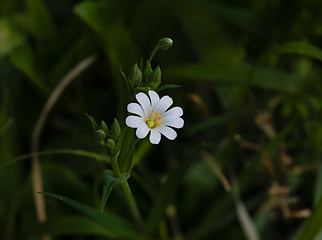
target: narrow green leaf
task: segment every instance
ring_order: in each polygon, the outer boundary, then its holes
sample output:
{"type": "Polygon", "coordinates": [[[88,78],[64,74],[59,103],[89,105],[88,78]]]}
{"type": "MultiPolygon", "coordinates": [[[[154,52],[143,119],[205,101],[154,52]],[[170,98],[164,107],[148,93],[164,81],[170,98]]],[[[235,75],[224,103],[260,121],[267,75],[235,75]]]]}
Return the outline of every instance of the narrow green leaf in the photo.
{"type": "Polygon", "coordinates": [[[112,190],[116,183],[120,183],[126,181],[130,176],[130,174],[125,174],[125,176],[121,178],[117,178],[113,170],[105,170],[103,174],[103,178],[104,182],[102,198],[101,203],[101,211],[103,211],[109,196],[112,190]]]}
{"type": "Polygon", "coordinates": [[[275,50],[278,53],[295,53],[310,57],[314,58],[318,60],[322,61],[322,51],[318,48],[306,42],[295,42],[297,41],[293,42],[286,43],[275,50]]]}
{"type": "Polygon", "coordinates": [[[155,91],[158,92],[159,92],[166,89],[177,88],[182,87],[179,85],[168,84],[164,85],[160,87],[155,91]]]}
{"type": "Polygon", "coordinates": [[[130,149],[132,141],[133,141],[134,131],[136,131],[132,128],[125,127],[126,131],[124,135],[121,147],[121,151],[119,157],[118,156],[119,167],[121,172],[126,172],[126,158],[130,149]]]}
{"type": "Polygon", "coordinates": [[[23,44],[11,51],[9,55],[10,59],[14,66],[22,72],[30,79],[32,84],[36,86],[39,89],[46,93],[49,93],[50,91],[49,87],[45,85],[41,79],[40,79],[38,71],[36,69],[35,59],[32,51],[30,47],[26,44],[23,44]]]}
{"type": "Polygon", "coordinates": [[[35,225],[30,226],[26,226],[26,229],[22,230],[20,236],[16,239],[25,239],[29,237],[37,237],[46,234],[53,236],[80,234],[85,235],[94,235],[106,237],[115,239],[116,235],[109,231],[103,228],[92,220],[86,217],[80,216],[75,216],[63,215],[61,216],[56,216],[50,217],[43,223],[38,223],[35,225]]]}
{"type": "Polygon", "coordinates": [[[92,119],[94,118],[89,115],[85,113],[86,117],[87,116],[91,123],[93,132],[94,134],[100,129],[96,122],[94,119],[92,119]]]}
{"type": "Polygon", "coordinates": [[[22,155],[16,158],[6,161],[2,164],[0,166],[0,170],[6,167],[25,159],[28,159],[35,156],[45,155],[60,154],[68,154],[80,156],[93,158],[99,160],[105,161],[105,162],[109,163],[111,162],[111,158],[109,156],[105,155],[103,155],[93,152],[81,150],[67,149],[58,149],[54,150],[50,150],[29,154],[22,155]]]}
{"type": "Polygon", "coordinates": [[[297,240],[305,240],[314,239],[322,230],[321,218],[322,212],[322,196],[321,196],[312,213],[308,220],[306,222],[303,230],[301,235],[300,236],[297,240]]]}
{"type": "Polygon", "coordinates": [[[133,225],[125,220],[113,214],[109,213],[101,212],[88,206],[75,201],[66,197],[60,195],[44,192],[40,193],[60,200],[66,203],[82,213],[103,227],[110,232],[125,239],[138,240],[139,236],[135,229],[133,225]]]}
{"type": "Polygon", "coordinates": [[[202,145],[198,145],[200,146],[190,154],[188,159],[183,161],[183,162],[170,176],[169,175],[156,196],[156,200],[148,216],[147,220],[146,231],[151,236],[164,216],[167,207],[171,202],[179,186],[184,175],[193,161],[196,157],[202,145]]]}

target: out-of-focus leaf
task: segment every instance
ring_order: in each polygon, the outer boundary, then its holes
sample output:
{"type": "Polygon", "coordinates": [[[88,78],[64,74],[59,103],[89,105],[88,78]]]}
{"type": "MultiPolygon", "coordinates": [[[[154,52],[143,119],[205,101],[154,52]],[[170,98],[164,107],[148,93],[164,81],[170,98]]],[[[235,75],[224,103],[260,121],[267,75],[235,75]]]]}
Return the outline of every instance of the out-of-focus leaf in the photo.
{"type": "Polygon", "coordinates": [[[161,220],[165,214],[166,208],[170,203],[174,196],[179,186],[184,175],[194,159],[195,160],[200,149],[201,145],[190,154],[187,160],[184,160],[182,164],[173,172],[168,176],[166,180],[163,184],[156,197],[156,200],[148,216],[146,226],[146,230],[149,235],[152,235],[161,220]]]}
{"type": "Polygon", "coordinates": [[[32,28],[36,38],[43,48],[48,42],[53,40],[54,34],[55,32],[52,20],[46,7],[43,0],[26,0],[27,4],[30,21],[30,25],[32,28]]]}
{"type": "Polygon", "coordinates": [[[55,194],[43,192],[40,194],[44,194],[60,200],[66,203],[82,213],[103,227],[110,232],[124,239],[138,240],[139,236],[132,224],[121,218],[113,214],[109,213],[101,212],[97,210],[85,205],[63,196],[55,194]]]}
{"type": "Polygon", "coordinates": [[[20,235],[20,239],[24,239],[28,237],[32,237],[41,236],[45,234],[48,234],[52,236],[67,235],[77,234],[88,235],[95,235],[112,238],[116,237],[116,235],[105,229],[100,226],[92,220],[86,217],[80,216],[70,216],[63,215],[59,216],[50,217],[43,223],[39,223],[34,226],[28,226],[28,228],[23,230],[20,235]]]}
{"type": "MultiPolygon", "coordinates": [[[[217,82],[223,84],[238,84],[245,80],[248,74],[251,69],[251,66],[247,64],[238,64],[230,65],[232,64],[222,63],[219,62],[210,64],[208,63],[192,64],[170,67],[163,70],[163,74],[169,77],[176,78],[180,78],[183,80],[204,80],[217,82]]],[[[272,68],[261,68],[255,72],[252,81],[252,86],[260,87],[266,89],[274,90],[279,92],[296,93],[299,89],[300,78],[294,74],[272,68]]]]}
{"type": "Polygon", "coordinates": [[[18,46],[22,44],[24,40],[24,36],[20,33],[16,31],[10,26],[9,22],[5,20],[1,20],[0,23],[0,58],[2,57],[18,46]]]}
{"type": "Polygon", "coordinates": [[[228,6],[221,5],[214,3],[210,1],[202,1],[198,0],[198,1],[193,0],[194,3],[199,5],[221,17],[234,25],[239,27],[244,30],[254,33],[261,34],[265,34],[265,29],[266,29],[260,18],[253,13],[249,11],[228,6]]]}
{"type": "Polygon", "coordinates": [[[130,176],[130,174],[125,174],[125,176],[121,178],[117,178],[113,170],[105,170],[103,174],[103,178],[104,182],[102,198],[101,203],[101,211],[103,211],[109,196],[112,190],[116,183],[120,183],[126,181],[130,176]]]}
{"type": "Polygon", "coordinates": [[[4,168],[10,165],[25,159],[28,159],[34,156],[46,155],[57,154],[69,154],[81,156],[85,157],[89,157],[104,161],[108,163],[110,163],[110,157],[106,155],[102,155],[94,152],[84,151],[84,150],[64,149],[57,149],[55,150],[50,150],[39,152],[32,154],[26,154],[10,160],[6,161],[2,164],[0,165],[0,169],[4,168]]]}
{"type": "Polygon", "coordinates": [[[108,34],[109,23],[105,9],[105,8],[102,2],[86,1],[79,3],[74,9],[74,12],[93,29],[100,34],[104,36],[108,34]]]}
{"type": "Polygon", "coordinates": [[[23,44],[11,51],[9,55],[11,61],[16,68],[17,68],[27,76],[30,80],[32,84],[42,91],[46,93],[49,93],[50,91],[49,87],[44,84],[44,83],[39,76],[39,74],[36,69],[35,63],[35,59],[33,53],[31,49],[27,44],[23,44]]]}
{"type": "Polygon", "coordinates": [[[319,168],[317,171],[317,177],[314,194],[314,202],[315,206],[317,204],[319,199],[321,198],[322,194],[322,168],[319,168]]]}
{"type": "Polygon", "coordinates": [[[306,240],[313,239],[321,232],[322,228],[321,220],[322,210],[322,196],[321,196],[312,213],[308,220],[307,220],[301,233],[299,238],[295,239],[298,240],[306,240]]]}
{"type": "Polygon", "coordinates": [[[193,48],[201,61],[208,62],[218,61],[230,63],[238,63],[243,60],[245,55],[243,47],[240,43],[234,41],[228,36],[226,30],[221,26],[220,22],[216,16],[203,7],[201,7],[198,3],[192,4],[188,0],[184,9],[178,8],[179,12],[178,14],[181,19],[182,25],[191,42],[192,42],[193,48]]]}
{"type": "Polygon", "coordinates": [[[318,48],[306,42],[288,42],[290,43],[285,43],[285,44],[277,48],[276,53],[295,53],[310,57],[317,59],[321,61],[322,61],[322,51],[318,48]]]}
{"type": "Polygon", "coordinates": [[[226,114],[218,116],[212,118],[201,122],[202,123],[197,124],[188,131],[188,134],[191,134],[205,129],[209,127],[215,126],[223,124],[227,124],[227,122],[233,119],[236,115],[235,113],[226,113],[226,114]]]}
{"type": "MultiPolygon", "coordinates": [[[[117,19],[112,22],[108,20],[108,12],[110,9],[106,6],[106,2],[100,2],[86,1],[77,5],[74,10],[77,15],[100,35],[101,35],[107,57],[111,66],[114,84],[117,91],[121,96],[123,81],[122,80],[122,76],[119,71],[120,65],[126,69],[131,67],[138,57],[137,48],[132,41],[132,38],[129,30],[125,26],[122,19],[117,19]]],[[[127,101],[128,95],[124,96],[119,105],[117,117],[119,119],[125,118],[127,101]]]]}

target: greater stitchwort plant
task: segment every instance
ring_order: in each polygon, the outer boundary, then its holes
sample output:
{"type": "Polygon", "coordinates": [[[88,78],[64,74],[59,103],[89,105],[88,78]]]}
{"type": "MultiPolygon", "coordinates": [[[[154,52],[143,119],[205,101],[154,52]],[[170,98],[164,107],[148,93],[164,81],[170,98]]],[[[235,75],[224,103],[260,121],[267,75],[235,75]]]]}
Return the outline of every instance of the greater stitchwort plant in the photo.
{"type": "MultiPolygon", "coordinates": [[[[179,87],[175,85],[168,85],[160,86],[161,82],[161,70],[159,66],[152,70],[151,65],[151,60],[158,49],[165,50],[169,49],[172,45],[172,40],[169,38],[163,38],[159,42],[144,66],[142,58],[139,66],[136,62],[131,69],[128,77],[121,71],[125,81],[126,91],[129,96],[129,102],[127,106],[127,111],[133,115],[129,115],[125,120],[126,126],[122,130],[118,121],[115,117],[113,124],[109,126],[102,120],[99,126],[91,116],[86,114],[91,123],[94,135],[101,148],[106,154],[111,165],[111,169],[105,170],[103,174],[104,183],[103,187],[101,205],[101,211],[103,211],[111,191],[115,184],[120,183],[122,188],[130,210],[135,221],[142,234],[145,230],[145,228],[135,201],[127,181],[130,176],[130,172],[134,165],[133,157],[135,145],[142,139],[146,138],[150,132],[149,139],[152,144],[159,144],[161,139],[161,134],[172,141],[178,136],[174,128],[178,129],[183,127],[184,121],[182,118],[183,112],[182,108],[177,106],[169,109],[173,102],[172,98],[166,95],[160,98],[157,92],[169,88],[179,87]],[[138,103],[134,102],[136,98],[138,103]]],[[[94,220],[92,209],[89,211],[87,206],[83,207],[71,200],[65,197],[53,194],[45,193],[46,194],[60,199],[68,203],[94,220]]]]}

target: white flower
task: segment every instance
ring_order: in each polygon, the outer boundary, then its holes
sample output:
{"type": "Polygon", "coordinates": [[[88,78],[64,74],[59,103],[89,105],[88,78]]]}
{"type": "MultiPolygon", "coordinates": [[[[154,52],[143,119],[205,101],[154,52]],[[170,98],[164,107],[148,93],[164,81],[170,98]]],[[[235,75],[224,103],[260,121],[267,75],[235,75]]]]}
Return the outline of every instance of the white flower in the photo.
{"type": "Polygon", "coordinates": [[[137,100],[140,104],[136,103],[132,103],[128,104],[127,108],[128,112],[139,115],[137,116],[128,116],[126,119],[126,125],[132,128],[137,128],[136,133],[137,137],[141,139],[145,138],[149,132],[151,132],[149,139],[152,144],[158,144],[161,139],[161,134],[171,140],[175,139],[177,135],[176,131],[169,127],[182,128],[184,124],[184,120],[180,118],[183,114],[183,111],[181,107],[174,107],[167,111],[168,108],[172,105],[173,101],[169,96],[164,96],[160,99],[158,95],[155,91],[150,90],[148,93],[149,97],[145,94],[141,92],[135,95],[137,100]]]}

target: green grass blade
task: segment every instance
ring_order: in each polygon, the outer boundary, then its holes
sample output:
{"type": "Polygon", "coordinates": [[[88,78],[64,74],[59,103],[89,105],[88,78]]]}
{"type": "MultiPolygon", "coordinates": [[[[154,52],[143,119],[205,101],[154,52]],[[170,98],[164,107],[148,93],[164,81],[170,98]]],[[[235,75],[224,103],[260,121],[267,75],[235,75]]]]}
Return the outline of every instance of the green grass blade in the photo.
{"type": "Polygon", "coordinates": [[[26,229],[22,230],[19,239],[24,239],[32,237],[36,237],[41,236],[45,234],[49,234],[50,236],[69,235],[77,234],[88,235],[95,235],[99,236],[112,238],[116,237],[116,235],[105,229],[100,226],[90,219],[86,217],[80,216],[73,216],[64,215],[51,217],[44,223],[39,223],[33,226],[26,226],[26,229]]]}
{"type": "Polygon", "coordinates": [[[135,229],[133,225],[127,221],[115,215],[110,213],[100,212],[100,211],[78,202],[63,196],[55,194],[43,192],[40,194],[42,194],[61,200],[82,213],[100,225],[113,234],[122,237],[123,239],[138,240],[139,236],[135,229]]]}
{"type": "Polygon", "coordinates": [[[146,228],[147,234],[151,236],[164,216],[167,207],[171,202],[179,186],[184,175],[195,158],[196,160],[196,156],[202,146],[200,144],[199,147],[191,153],[188,159],[183,161],[182,165],[177,168],[167,179],[164,183],[156,196],[156,200],[150,212],[147,221],[146,228]]]}
{"type": "Polygon", "coordinates": [[[305,224],[301,234],[299,238],[296,239],[299,240],[313,240],[322,230],[321,218],[322,214],[322,197],[320,197],[320,198],[314,209],[314,210],[309,218],[305,224]]]}
{"type": "Polygon", "coordinates": [[[69,149],[59,149],[55,150],[50,150],[39,152],[32,154],[26,154],[10,160],[8,161],[6,161],[2,164],[0,164],[0,170],[10,165],[25,159],[28,159],[35,156],[45,155],[58,154],[69,154],[81,156],[85,157],[89,157],[104,161],[110,163],[110,157],[106,155],[103,155],[96,153],[88,151],[79,150],[69,149]]]}
{"type": "MultiPolygon", "coordinates": [[[[223,84],[232,84],[234,85],[242,83],[251,69],[251,65],[247,64],[229,64],[222,62],[218,62],[216,63],[211,63],[189,64],[178,66],[170,67],[163,70],[164,75],[173,78],[180,78],[183,80],[193,80],[200,79],[208,81],[211,81],[223,84]]],[[[290,93],[296,93],[300,87],[300,78],[296,74],[288,73],[288,72],[272,68],[259,68],[254,74],[251,84],[253,86],[269,90],[290,93]]]]}
{"type": "Polygon", "coordinates": [[[295,53],[310,57],[314,58],[318,60],[322,61],[322,51],[318,48],[308,43],[304,42],[297,42],[296,41],[292,42],[286,43],[278,48],[277,48],[276,52],[279,53],[295,53]]]}

